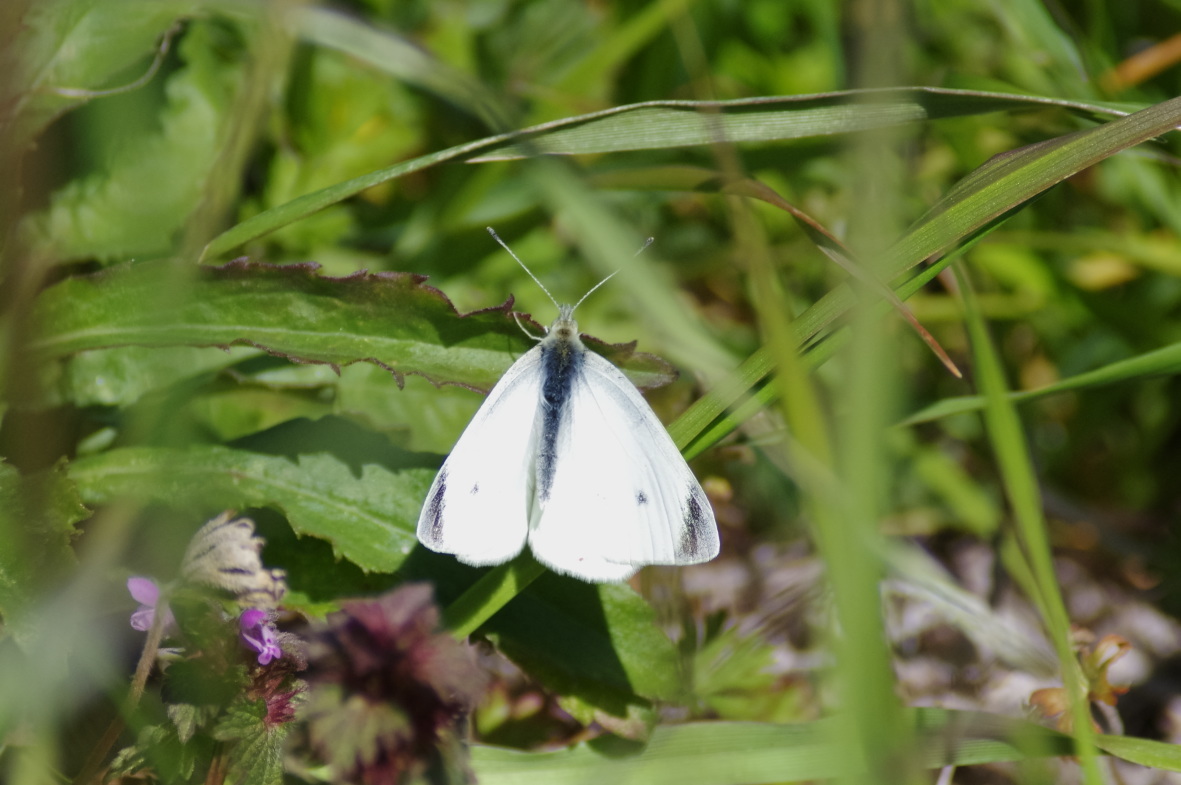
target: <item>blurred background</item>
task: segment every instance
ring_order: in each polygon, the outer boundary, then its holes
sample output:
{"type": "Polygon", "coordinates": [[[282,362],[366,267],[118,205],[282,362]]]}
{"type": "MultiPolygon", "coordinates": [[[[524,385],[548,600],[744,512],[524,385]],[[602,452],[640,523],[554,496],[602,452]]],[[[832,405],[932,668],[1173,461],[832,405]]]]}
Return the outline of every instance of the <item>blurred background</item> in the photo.
{"type": "MultiPolygon", "coordinates": [[[[847,247],[871,280],[901,284],[876,258],[991,157],[1083,130],[1181,94],[1181,5],[1176,2],[942,2],[462,0],[334,3],[106,2],[9,3],[0,18],[2,155],[4,397],[0,433],[5,511],[0,526],[0,610],[9,675],[0,679],[4,744],[22,746],[19,727],[68,772],[79,766],[70,739],[94,736],[136,659],[127,575],[174,575],[190,535],[223,507],[247,510],[269,542],[263,560],[288,572],[292,613],[323,614],[342,597],[379,592],[408,578],[431,579],[444,606],[476,576],[414,546],[412,522],[431,476],[501,371],[530,344],[508,317],[502,303],[547,325],[554,306],[485,232],[493,225],[560,302],[573,302],[616,268],[621,272],[578,309],[583,332],[660,357],[648,395],[711,495],[722,532],[723,555],[710,565],[645,571],[632,585],[655,610],[651,624],[675,640],[680,691],[638,693],[661,720],[810,721],[849,701],[856,644],[849,625],[868,614],[868,675],[884,701],[1027,716],[1034,689],[1061,686],[1053,639],[1030,588],[1039,584],[987,422],[964,398],[980,387],[959,285],[946,272],[905,303],[966,376],[956,379],[894,309],[872,311],[873,285],[857,290],[866,307],[817,323],[807,317],[851,277],[783,207],[721,184],[760,183],[847,247]],[[627,144],[646,129],[633,112],[616,131],[600,123],[550,157],[544,133],[511,152],[480,141],[507,132],[642,102],[754,100],[736,124],[689,145],[661,114],[643,146],[627,144]],[[775,99],[892,86],[945,88],[916,115],[872,120],[873,97],[775,99]],[[804,422],[825,430],[839,492],[828,496],[804,422]],[[323,482],[323,510],[277,500],[281,484],[317,491],[323,482]],[[834,527],[822,509],[847,490],[849,528],[834,527]],[[730,385],[741,392],[705,415],[691,403],[730,385]],[[827,107],[850,107],[795,134],[784,129],[827,107]],[[788,348],[784,338],[801,317],[821,327],[788,348]],[[371,530],[344,521],[344,500],[364,508],[371,530]],[[308,210],[295,200],[350,182],[308,210]],[[798,347],[808,370],[784,367],[798,347]],[[265,228],[226,239],[252,219],[265,228]],[[990,103],[994,92],[1032,100],[990,103]]],[[[1099,727],[1176,741],[1179,543],[1181,445],[1175,351],[1181,332],[1181,254],[1177,141],[1174,135],[1113,155],[996,218],[992,231],[964,230],[959,255],[1013,391],[1033,391],[1096,371],[1067,391],[1023,398],[1017,409],[1056,576],[1080,647],[1114,634],[1130,644],[1110,680],[1134,688],[1099,727]]],[[[613,729],[602,703],[581,714],[560,680],[520,653],[488,664],[498,675],[474,722],[478,738],[519,748],[570,742],[613,729]]],[[[990,782],[1032,776],[1000,765],[955,781],[990,782]]],[[[1128,781],[1164,781],[1161,771],[1127,771],[1128,781]]],[[[550,577],[556,595],[582,591],[550,577]]]]}

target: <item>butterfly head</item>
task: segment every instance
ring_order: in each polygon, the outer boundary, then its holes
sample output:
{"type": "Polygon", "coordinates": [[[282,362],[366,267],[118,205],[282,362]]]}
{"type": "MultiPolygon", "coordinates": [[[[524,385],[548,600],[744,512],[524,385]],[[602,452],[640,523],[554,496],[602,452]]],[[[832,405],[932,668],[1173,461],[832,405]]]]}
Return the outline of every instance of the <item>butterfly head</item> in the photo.
{"type": "Polygon", "coordinates": [[[547,332],[546,339],[552,342],[572,342],[578,340],[579,332],[578,324],[573,317],[574,306],[562,304],[559,308],[559,315],[551,324],[547,332]]]}

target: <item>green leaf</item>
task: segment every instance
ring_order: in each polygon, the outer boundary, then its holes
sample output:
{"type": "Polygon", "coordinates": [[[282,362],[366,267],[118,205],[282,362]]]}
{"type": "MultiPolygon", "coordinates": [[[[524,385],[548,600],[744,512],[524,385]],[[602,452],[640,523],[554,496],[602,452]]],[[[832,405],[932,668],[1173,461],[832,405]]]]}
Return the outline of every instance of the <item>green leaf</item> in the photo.
{"type": "Polygon", "coordinates": [[[69,467],[69,477],[78,485],[82,498],[93,504],[106,504],[124,498],[155,501],[177,507],[191,507],[203,514],[226,508],[269,506],[282,511],[297,534],[307,534],[330,541],[335,552],[366,570],[389,572],[397,568],[416,543],[415,533],[420,506],[435,472],[428,469],[391,470],[369,463],[355,473],[343,461],[326,454],[302,455],[296,460],[216,446],[195,446],[182,449],[143,447],[123,448],[76,460],[69,467]]]}
{"type": "Polygon", "coordinates": [[[68,401],[77,406],[128,406],[147,394],[186,380],[227,368],[245,359],[262,354],[259,350],[247,347],[226,349],[178,346],[163,349],[138,346],[124,346],[115,348],[84,351],[69,357],[65,362],[59,385],[61,401],[68,401]]]}
{"type": "Polygon", "coordinates": [[[135,743],[119,750],[109,764],[109,770],[114,777],[125,777],[142,770],[150,765],[147,752],[151,750],[157,750],[169,742],[175,740],[175,735],[170,729],[156,725],[145,725],[139,732],[135,743]]]}
{"type": "MultiPolygon", "coordinates": [[[[166,254],[172,247],[173,237],[203,197],[206,182],[213,174],[213,164],[220,149],[225,114],[242,75],[241,65],[220,58],[213,40],[216,28],[198,22],[190,27],[179,47],[187,65],[167,82],[168,103],[159,120],[160,129],[140,138],[127,139],[105,172],[70,183],[52,196],[49,208],[29,216],[21,227],[34,253],[60,261],[97,258],[101,260],[166,254]]],[[[138,16],[124,9],[127,19],[138,16]]]]}
{"type": "MultiPolygon", "coordinates": [[[[209,707],[180,702],[173,702],[166,705],[166,712],[174,727],[177,737],[181,743],[188,743],[199,729],[209,720],[209,707]]],[[[169,699],[176,701],[176,696],[169,699]]]]}
{"type": "Polygon", "coordinates": [[[228,755],[229,769],[226,782],[235,785],[277,785],[283,781],[282,746],[290,728],[288,724],[269,726],[265,723],[267,710],[265,701],[261,700],[240,700],[231,705],[213,731],[213,737],[220,741],[231,742],[228,755]]]}
{"type": "MultiPolygon", "coordinates": [[[[516,358],[535,345],[508,315],[512,300],[498,307],[461,316],[442,292],[424,284],[425,277],[407,273],[359,273],[343,278],[323,277],[315,264],[278,266],[236,261],[219,268],[193,269],[171,263],[125,264],[92,276],[68,279],[42,293],[33,313],[39,336],[31,347],[47,357],[62,357],[76,352],[129,344],[144,346],[252,346],[295,361],[341,365],[365,361],[384,367],[397,377],[410,372],[435,380],[488,390],[516,358]]],[[[590,340],[589,345],[622,367],[639,386],[652,386],[671,377],[668,364],[629,345],[607,346],[590,340]]]]}
{"type": "Polygon", "coordinates": [[[74,525],[89,516],[75,487],[60,467],[23,477],[12,465],[0,462],[0,613],[10,630],[19,637],[32,633],[37,620],[25,617],[42,589],[51,585],[76,563],[71,541],[75,533],[74,525]]]}
{"type": "MultiPolygon", "coordinates": [[[[498,645],[502,652],[563,699],[563,705],[584,720],[600,721],[617,733],[642,738],[654,717],[652,703],[679,699],[684,693],[677,649],[657,624],[651,605],[631,588],[622,584],[590,584],[546,571],[477,629],[498,645]]],[[[426,580],[435,584],[437,600],[450,612],[449,606],[491,572],[505,569],[506,564],[491,570],[466,567],[450,557],[419,549],[408,559],[397,577],[403,580],[426,580]]]]}
{"type": "Polygon", "coordinates": [[[682,694],[682,684],[677,649],[655,622],[655,614],[646,600],[625,584],[589,584],[549,572],[539,578],[481,629],[503,653],[565,700],[564,705],[583,721],[597,720],[623,736],[644,737],[650,720],[651,701],[673,700],[682,694]]]}
{"type": "Polygon", "coordinates": [[[720,720],[789,720],[794,716],[776,717],[775,713],[784,709],[791,711],[800,698],[795,691],[775,686],[779,677],[773,672],[775,649],[761,632],[745,633],[734,625],[719,632],[694,653],[694,693],[701,702],[710,708],[720,720]]]}
{"type": "Polygon", "coordinates": [[[387,374],[379,368],[366,364],[356,364],[342,370],[336,388],[338,410],[390,435],[391,440],[404,449],[442,454],[449,452],[485,398],[459,386],[434,387],[427,380],[408,376],[401,392],[391,392],[387,374]]]}
{"type": "Polygon", "coordinates": [[[363,61],[400,81],[419,87],[449,101],[458,108],[473,112],[494,128],[504,126],[505,112],[492,97],[485,85],[448,63],[434,57],[417,42],[361,22],[347,15],[315,7],[296,8],[295,21],[302,39],[317,46],[336,50],[363,61]]]}
{"type": "Polygon", "coordinates": [[[95,97],[92,91],[114,87],[110,81],[118,76],[125,76],[128,68],[141,63],[146,73],[149,57],[158,49],[160,37],[179,17],[196,13],[203,4],[189,0],[162,0],[148,4],[133,0],[44,0],[29,4],[19,26],[20,36],[8,44],[14,63],[4,59],[9,68],[7,77],[20,93],[11,112],[15,117],[13,139],[16,149],[23,150],[32,139],[58,115],[95,97]]]}

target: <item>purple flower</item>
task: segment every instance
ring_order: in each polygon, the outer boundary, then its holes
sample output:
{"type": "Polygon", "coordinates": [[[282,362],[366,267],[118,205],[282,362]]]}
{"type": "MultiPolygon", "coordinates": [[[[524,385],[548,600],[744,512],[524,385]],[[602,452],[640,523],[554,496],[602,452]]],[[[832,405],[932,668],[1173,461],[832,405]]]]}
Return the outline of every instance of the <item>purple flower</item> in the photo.
{"type": "MultiPolygon", "coordinates": [[[[133,599],[141,604],[130,618],[130,624],[133,629],[140,631],[148,631],[153,624],[156,608],[159,601],[160,590],[156,582],[149,578],[135,576],[128,579],[127,588],[133,599]]],[[[165,607],[166,614],[163,624],[165,631],[174,624],[175,620],[170,610],[165,607]]]]}
{"type": "Polygon", "coordinates": [[[249,648],[258,653],[257,661],[261,665],[266,665],[275,659],[281,658],[283,654],[277,640],[277,631],[269,620],[267,612],[256,608],[251,608],[246,610],[241,614],[239,622],[241,639],[249,648]]]}
{"type": "Polygon", "coordinates": [[[362,785],[397,785],[416,780],[428,770],[454,772],[459,781],[468,781],[463,743],[464,718],[482,692],[485,680],[471,647],[439,629],[439,612],[433,601],[430,585],[409,583],[376,599],[344,602],[342,610],[315,628],[308,644],[310,694],[305,708],[310,742],[322,761],[334,768],[340,779],[362,785]]]}

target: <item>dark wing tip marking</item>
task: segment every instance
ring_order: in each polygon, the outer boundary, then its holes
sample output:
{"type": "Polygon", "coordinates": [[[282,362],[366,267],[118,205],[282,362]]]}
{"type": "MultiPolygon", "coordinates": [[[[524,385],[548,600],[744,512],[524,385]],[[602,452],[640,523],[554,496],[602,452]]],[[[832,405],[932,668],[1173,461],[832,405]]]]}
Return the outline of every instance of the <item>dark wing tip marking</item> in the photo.
{"type": "Polygon", "coordinates": [[[429,531],[432,541],[439,542],[442,536],[442,519],[445,506],[444,496],[447,490],[447,474],[445,469],[438,474],[432,489],[432,493],[428,499],[426,512],[429,523],[429,531]]]}
{"type": "Polygon", "coordinates": [[[717,534],[711,530],[715,526],[708,500],[699,486],[695,482],[689,486],[684,500],[683,513],[684,526],[678,548],[678,557],[698,561],[713,558],[717,550],[717,534]]]}

